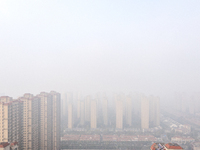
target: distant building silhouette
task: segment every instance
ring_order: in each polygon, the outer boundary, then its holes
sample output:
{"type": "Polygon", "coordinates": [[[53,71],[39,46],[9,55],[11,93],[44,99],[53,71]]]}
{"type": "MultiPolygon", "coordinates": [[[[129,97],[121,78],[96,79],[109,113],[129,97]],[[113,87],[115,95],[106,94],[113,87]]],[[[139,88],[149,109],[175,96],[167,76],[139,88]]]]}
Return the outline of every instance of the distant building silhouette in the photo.
{"type": "Polygon", "coordinates": [[[117,96],[116,103],[115,101],[116,105],[116,128],[119,129],[123,129],[123,102],[120,96],[117,96]]]}
{"type": "Polygon", "coordinates": [[[68,103],[67,114],[68,114],[67,119],[68,124],[64,125],[64,128],[70,128],[68,129],[79,127],[89,127],[93,129],[98,127],[102,127],[115,126],[116,129],[120,129],[132,127],[136,125],[142,129],[148,129],[153,127],[160,126],[160,101],[159,97],[151,96],[148,97],[144,95],[136,93],[132,96],[131,94],[126,96],[122,93],[114,95],[114,101],[110,101],[109,103],[113,102],[114,105],[109,106],[111,108],[108,113],[108,99],[105,96],[101,97],[100,94],[96,95],[97,98],[94,100],[91,99],[91,94],[82,99],[78,95],[76,99],[77,101],[73,103],[72,101],[68,103]],[[108,124],[108,119],[112,114],[115,119],[114,121],[112,118],[108,124]]]}
{"type": "Polygon", "coordinates": [[[91,103],[91,114],[90,112],[91,116],[90,119],[91,117],[90,126],[90,127],[94,129],[95,128],[97,128],[97,101],[96,100],[92,100],[91,103]]]}
{"type": "Polygon", "coordinates": [[[141,99],[141,128],[144,129],[148,129],[149,127],[149,100],[146,96],[142,96],[141,99]]]}
{"type": "Polygon", "coordinates": [[[106,127],[108,124],[108,101],[106,97],[104,97],[102,101],[102,107],[103,119],[103,123],[106,127]]]}
{"type": "Polygon", "coordinates": [[[72,104],[68,104],[68,127],[69,129],[73,128],[73,108],[72,104]]]}
{"type": "Polygon", "coordinates": [[[91,105],[90,107],[91,103],[91,97],[89,94],[87,97],[86,95],[85,104],[85,120],[86,122],[90,122],[90,111],[91,105]]]}
{"type": "Polygon", "coordinates": [[[80,113],[81,111],[80,116],[80,125],[82,125],[82,127],[85,123],[85,105],[84,101],[80,101],[80,113]]]}
{"type": "Polygon", "coordinates": [[[131,126],[132,124],[132,100],[130,96],[126,96],[125,112],[126,117],[125,115],[126,123],[127,125],[131,126]]]}
{"type": "Polygon", "coordinates": [[[150,114],[149,119],[151,120],[149,120],[152,126],[159,126],[160,124],[160,102],[159,97],[150,96],[149,99],[149,112],[150,110],[149,116],[150,114]]]}

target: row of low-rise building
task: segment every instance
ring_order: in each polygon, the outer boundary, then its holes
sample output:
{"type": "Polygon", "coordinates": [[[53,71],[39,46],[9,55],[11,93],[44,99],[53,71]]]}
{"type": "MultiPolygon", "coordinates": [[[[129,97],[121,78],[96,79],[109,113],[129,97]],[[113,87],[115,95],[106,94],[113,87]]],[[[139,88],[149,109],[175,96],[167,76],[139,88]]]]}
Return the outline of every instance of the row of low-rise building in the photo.
{"type": "Polygon", "coordinates": [[[21,150],[39,150],[37,149],[44,150],[56,150],[60,149],[60,94],[53,91],[49,93],[43,92],[35,96],[28,93],[23,96],[18,98],[19,99],[13,100],[11,97],[5,96],[0,97],[0,142],[18,142],[19,148],[21,150]]]}
{"type": "Polygon", "coordinates": [[[151,135],[115,135],[117,134],[111,135],[100,135],[96,134],[90,135],[76,135],[70,134],[68,135],[64,135],[61,139],[61,141],[89,141],[106,142],[129,142],[144,141],[142,142],[147,141],[153,142],[157,141],[157,138],[151,135]]]}
{"type": "Polygon", "coordinates": [[[152,143],[157,141],[157,138],[151,135],[118,135],[114,134],[110,135],[98,134],[88,135],[82,134],[84,135],[76,135],[72,134],[70,135],[64,135],[61,139],[61,144],[63,149],[106,149],[135,149],[135,147],[145,145],[145,144],[148,145],[152,143]]]}
{"type": "Polygon", "coordinates": [[[170,128],[170,130],[175,132],[175,133],[190,134],[191,132],[191,125],[185,124],[181,124],[178,122],[170,118],[164,118],[163,116],[162,121],[163,123],[170,128]]]}
{"type": "Polygon", "coordinates": [[[200,142],[196,142],[192,143],[192,146],[193,150],[200,150],[200,142]]]}
{"type": "Polygon", "coordinates": [[[191,137],[184,137],[180,136],[176,136],[171,138],[171,142],[175,143],[182,144],[190,143],[195,141],[195,139],[191,137]]]}

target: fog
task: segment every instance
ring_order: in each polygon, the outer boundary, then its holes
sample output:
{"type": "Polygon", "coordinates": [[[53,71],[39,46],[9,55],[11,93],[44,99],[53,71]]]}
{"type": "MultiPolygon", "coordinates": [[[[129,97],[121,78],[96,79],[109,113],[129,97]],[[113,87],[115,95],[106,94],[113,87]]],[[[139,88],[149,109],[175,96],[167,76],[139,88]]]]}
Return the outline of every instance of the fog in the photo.
{"type": "Polygon", "coordinates": [[[151,94],[160,96],[161,100],[167,97],[173,97],[174,92],[185,92],[191,94],[200,90],[200,46],[199,42],[200,38],[200,8],[199,10],[200,1],[195,0],[189,1],[183,1],[179,0],[175,1],[128,1],[112,1],[108,0],[94,1],[63,0],[59,1],[10,1],[0,0],[0,68],[1,72],[0,79],[0,95],[8,95],[16,98],[26,93],[31,93],[36,94],[42,91],[49,91],[54,90],[61,93],[76,91],[80,91],[86,94],[93,94],[97,92],[123,92],[128,94],[130,92],[142,92],[148,95],[151,94]]]}

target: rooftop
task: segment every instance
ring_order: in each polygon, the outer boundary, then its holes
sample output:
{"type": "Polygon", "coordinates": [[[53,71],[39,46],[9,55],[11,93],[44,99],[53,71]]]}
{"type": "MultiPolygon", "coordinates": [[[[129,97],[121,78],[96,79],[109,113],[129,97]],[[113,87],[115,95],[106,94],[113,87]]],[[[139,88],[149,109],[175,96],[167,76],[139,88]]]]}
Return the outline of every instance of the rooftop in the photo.
{"type": "Polygon", "coordinates": [[[152,144],[152,145],[150,149],[153,150],[164,150],[169,149],[167,150],[174,149],[172,150],[179,149],[183,150],[183,148],[177,144],[175,143],[166,143],[168,144],[160,143],[156,143],[152,144]]]}
{"type": "Polygon", "coordinates": [[[182,147],[175,143],[168,143],[164,145],[166,146],[165,147],[169,149],[184,149],[182,147]]]}
{"type": "Polygon", "coordinates": [[[8,146],[10,144],[7,142],[1,142],[0,144],[0,148],[4,148],[8,146]]]}

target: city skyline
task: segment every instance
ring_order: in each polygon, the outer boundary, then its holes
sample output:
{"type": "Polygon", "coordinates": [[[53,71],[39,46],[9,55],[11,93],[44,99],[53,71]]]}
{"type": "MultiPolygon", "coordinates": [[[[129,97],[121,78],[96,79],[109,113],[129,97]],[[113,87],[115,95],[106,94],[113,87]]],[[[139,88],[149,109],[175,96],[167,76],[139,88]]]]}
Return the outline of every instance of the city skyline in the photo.
{"type": "Polygon", "coordinates": [[[173,98],[174,103],[170,105],[170,109],[164,106],[160,107],[160,98],[157,96],[149,95],[149,96],[142,93],[134,93],[127,95],[121,92],[119,93],[115,93],[110,97],[104,93],[97,93],[94,95],[81,95],[81,93],[76,93],[67,92],[65,96],[61,100],[61,94],[54,91],[48,92],[40,92],[40,94],[35,95],[27,93],[17,99],[7,96],[0,96],[0,145],[3,147],[8,147],[22,149],[30,149],[35,150],[39,149],[48,150],[50,149],[55,150],[69,148],[84,149],[93,149],[98,147],[100,150],[102,147],[113,148],[120,147],[135,148],[150,147],[152,142],[157,143],[166,141],[172,143],[172,144],[177,143],[187,150],[191,150],[190,147],[198,147],[198,135],[194,135],[193,132],[198,132],[200,109],[197,107],[200,105],[200,101],[196,100],[200,98],[200,95],[198,94],[187,97],[184,93],[176,93],[173,98]],[[171,139],[166,140],[167,136],[171,139]],[[166,133],[168,135],[162,135],[166,133]]]}
{"type": "Polygon", "coordinates": [[[61,0],[57,1],[51,0],[46,1],[0,0],[0,133],[0,147],[4,149],[28,150],[104,149],[134,149],[138,150],[161,149],[172,149],[178,147],[187,150],[193,150],[200,149],[200,35],[200,0],[185,1],[181,0],[171,1],[144,0],[140,1],[136,0],[61,0]]]}
{"type": "Polygon", "coordinates": [[[161,126],[160,125],[160,98],[157,96],[152,96],[154,95],[147,96],[143,94],[138,93],[126,95],[122,93],[118,93],[112,94],[114,95],[110,97],[103,93],[99,93],[92,95],[80,96],[80,93],[76,93],[67,92],[62,99],[62,111],[61,111],[63,123],[62,125],[63,129],[68,129],[89,128],[92,130],[95,130],[101,128],[103,129],[110,128],[122,130],[126,128],[136,128],[147,129],[161,126]],[[144,101],[145,99],[145,105],[144,101]],[[134,108],[137,107],[137,109],[134,108]]]}

